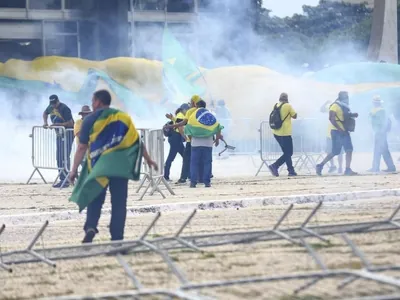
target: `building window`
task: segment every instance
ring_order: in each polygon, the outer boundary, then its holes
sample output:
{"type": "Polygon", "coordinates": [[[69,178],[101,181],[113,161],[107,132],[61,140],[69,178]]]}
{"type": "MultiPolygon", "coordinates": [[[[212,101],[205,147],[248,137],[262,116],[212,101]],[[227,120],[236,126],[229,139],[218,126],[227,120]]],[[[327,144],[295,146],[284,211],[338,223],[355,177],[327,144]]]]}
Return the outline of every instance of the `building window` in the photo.
{"type": "Polygon", "coordinates": [[[95,9],[96,5],[95,0],[65,0],[65,7],[66,9],[85,10],[90,10],[95,9]]]}
{"type": "Polygon", "coordinates": [[[30,9],[49,9],[56,10],[61,9],[61,0],[31,0],[29,1],[30,5],[30,9]]]}
{"type": "Polygon", "coordinates": [[[26,8],[26,0],[0,0],[0,8],[26,8]]]}

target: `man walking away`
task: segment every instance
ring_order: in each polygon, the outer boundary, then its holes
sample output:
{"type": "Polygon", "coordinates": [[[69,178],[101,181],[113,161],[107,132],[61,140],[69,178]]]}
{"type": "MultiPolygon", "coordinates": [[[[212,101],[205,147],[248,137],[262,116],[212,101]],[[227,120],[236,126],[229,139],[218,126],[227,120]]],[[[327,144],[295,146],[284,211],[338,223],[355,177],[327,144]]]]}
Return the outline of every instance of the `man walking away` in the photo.
{"type": "Polygon", "coordinates": [[[316,171],[317,175],[321,176],[324,165],[329,161],[340,153],[343,147],[346,154],[346,167],[344,175],[357,175],[357,172],[352,171],[351,166],[353,147],[350,132],[354,131],[355,127],[355,118],[359,117],[357,113],[351,113],[349,105],[349,97],[347,91],[341,91],[338,96],[338,98],[330,107],[329,116],[332,144],[332,150],[321,163],[316,166],[316,171]]]}
{"type": "Polygon", "coordinates": [[[383,172],[396,172],[396,168],[393,161],[391,154],[389,150],[387,139],[387,135],[390,130],[391,124],[390,118],[387,115],[385,110],[383,106],[382,107],[383,102],[379,96],[375,96],[373,99],[373,108],[371,111],[370,115],[372,127],[374,134],[374,151],[372,167],[371,172],[380,172],[380,161],[382,156],[388,169],[383,172]]]}
{"type": "MultiPolygon", "coordinates": [[[[338,156],[338,164],[339,168],[336,167],[334,162],[334,158],[332,158],[329,162],[330,164],[328,173],[334,173],[337,169],[339,174],[343,174],[343,148],[338,156]]],[[[330,154],[332,150],[332,146],[331,129],[329,125],[328,124],[328,129],[326,141],[326,154],[330,154]]],[[[320,110],[323,113],[327,113],[329,114],[330,107],[332,103],[330,102],[332,101],[328,101],[323,104],[323,105],[320,110]]]]}
{"type": "Polygon", "coordinates": [[[92,105],[93,113],[85,118],[82,125],[80,136],[80,142],[75,156],[70,178],[73,182],[77,175],[77,169],[87,153],[87,161],[80,175],[71,197],[70,201],[77,203],[80,211],[87,207],[87,214],[84,228],[85,236],[82,243],[90,243],[98,232],[97,228],[108,186],[110,190],[112,207],[110,228],[111,240],[122,240],[124,236],[124,231],[127,209],[128,179],[139,180],[142,155],[150,167],[158,168],[149,156],[145,147],[141,142],[139,135],[129,115],[116,109],[110,108],[111,96],[107,90],[99,90],[93,94],[92,105]]]}
{"type": "MultiPolygon", "coordinates": [[[[170,148],[168,156],[165,163],[164,172],[164,178],[168,181],[170,181],[170,171],[172,163],[176,157],[176,155],[179,153],[182,157],[183,160],[185,147],[183,143],[185,139],[183,132],[183,126],[175,129],[168,129],[168,141],[170,148]]],[[[170,119],[173,125],[174,124],[184,121],[186,111],[190,108],[188,104],[184,104],[175,111],[175,117],[170,114],[167,114],[166,117],[170,119]]]]}
{"type": "MultiPolygon", "coordinates": [[[[63,131],[59,130],[55,133],[57,134],[56,147],[56,157],[59,174],[60,182],[52,186],[55,188],[61,188],[70,186],[68,181],[64,185],[63,184],[70,168],[70,155],[74,138],[74,134],[72,130],[65,130],[65,137],[63,131]]],[[[44,111],[43,115],[44,127],[47,128],[49,127],[48,122],[48,118],[49,114],[53,126],[60,126],[66,129],[72,129],[74,126],[74,122],[70,108],[65,104],[60,102],[57,95],[51,95],[49,98],[50,102],[48,108],[44,111]]]]}
{"type": "Polygon", "coordinates": [[[221,137],[221,133],[222,127],[212,113],[206,109],[206,105],[205,101],[201,100],[197,104],[197,110],[191,115],[185,128],[185,134],[191,137],[191,151],[190,172],[191,188],[195,188],[198,182],[199,176],[202,176],[201,180],[207,188],[211,186],[212,160],[212,148],[214,144],[217,146],[221,137]],[[216,135],[216,140],[214,141],[214,135],[216,135]]]}
{"type": "Polygon", "coordinates": [[[276,140],[279,144],[284,154],[273,164],[269,165],[269,169],[272,175],[278,177],[279,173],[278,171],[281,166],[286,163],[289,176],[298,176],[294,169],[292,161],[293,150],[292,131],[292,119],[297,119],[297,114],[291,105],[288,100],[288,96],[285,92],[280,95],[279,102],[274,107],[270,117],[270,126],[272,129],[274,136],[276,140]]]}

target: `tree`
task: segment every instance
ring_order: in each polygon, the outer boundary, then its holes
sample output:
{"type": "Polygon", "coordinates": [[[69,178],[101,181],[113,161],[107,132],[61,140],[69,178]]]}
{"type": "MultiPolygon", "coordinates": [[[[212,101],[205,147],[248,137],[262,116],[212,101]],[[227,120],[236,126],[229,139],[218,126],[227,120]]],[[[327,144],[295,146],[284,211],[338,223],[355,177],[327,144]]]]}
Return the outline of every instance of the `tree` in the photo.
{"type": "Polygon", "coordinates": [[[321,0],[318,6],[303,6],[303,14],[296,14],[291,17],[281,18],[275,17],[271,17],[270,11],[263,11],[259,22],[258,33],[264,37],[266,51],[275,49],[277,53],[285,55],[287,61],[291,64],[295,63],[299,66],[306,62],[316,68],[320,68],[324,65],[338,62],[339,60],[350,61],[364,56],[367,50],[371,30],[372,10],[364,4],[352,4],[341,2],[334,2],[321,0]]]}

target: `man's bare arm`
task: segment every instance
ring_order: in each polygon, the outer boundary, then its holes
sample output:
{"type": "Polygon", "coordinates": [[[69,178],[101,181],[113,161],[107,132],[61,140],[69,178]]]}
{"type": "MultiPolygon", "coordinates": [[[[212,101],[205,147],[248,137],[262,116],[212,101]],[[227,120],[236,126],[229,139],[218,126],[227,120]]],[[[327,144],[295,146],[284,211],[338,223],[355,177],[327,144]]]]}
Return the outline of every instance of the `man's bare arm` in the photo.
{"type": "Polygon", "coordinates": [[[184,120],[180,122],[173,125],[169,125],[166,127],[174,129],[185,126],[187,124],[188,120],[184,120]]]}
{"type": "Polygon", "coordinates": [[[149,166],[154,168],[157,172],[158,171],[158,167],[157,163],[153,161],[149,154],[145,145],[143,144],[142,143],[143,151],[143,157],[146,161],[149,166]]]}
{"type": "Polygon", "coordinates": [[[337,121],[336,114],[336,112],[332,111],[330,111],[329,114],[329,119],[333,126],[339,130],[339,131],[343,131],[339,125],[337,121]]]}
{"type": "Polygon", "coordinates": [[[43,122],[44,126],[48,126],[48,114],[45,112],[47,111],[43,112],[43,122]]]}
{"type": "Polygon", "coordinates": [[[293,119],[297,119],[298,116],[297,113],[292,116],[293,119]]]}
{"type": "Polygon", "coordinates": [[[74,158],[74,161],[72,169],[73,172],[77,172],[78,169],[80,164],[81,164],[86,153],[88,149],[88,145],[86,144],[79,144],[76,151],[74,158]]]}

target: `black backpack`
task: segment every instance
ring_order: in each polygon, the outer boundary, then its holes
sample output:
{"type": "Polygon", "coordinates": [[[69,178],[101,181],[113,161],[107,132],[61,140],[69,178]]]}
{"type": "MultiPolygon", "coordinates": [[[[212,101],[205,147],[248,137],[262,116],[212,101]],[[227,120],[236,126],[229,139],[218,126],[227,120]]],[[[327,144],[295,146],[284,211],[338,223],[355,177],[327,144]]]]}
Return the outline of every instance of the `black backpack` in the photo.
{"type": "Polygon", "coordinates": [[[277,130],[281,128],[283,124],[283,123],[289,115],[289,113],[282,121],[281,116],[281,109],[285,103],[284,103],[278,107],[278,103],[277,105],[276,103],[270,115],[269,120],[269,124],[271,129],[277,130]]]}
{"type": "MultiPolygon", "coordinates": [[[[173,133],[173,129],[169,128],[163,127],[163,133],[165,137],[169,137],[172,136],[173,133]]],[[[173,125],[174,123],[175,122],[171,121],[165,124],[166,125],[173,125]]]]}

